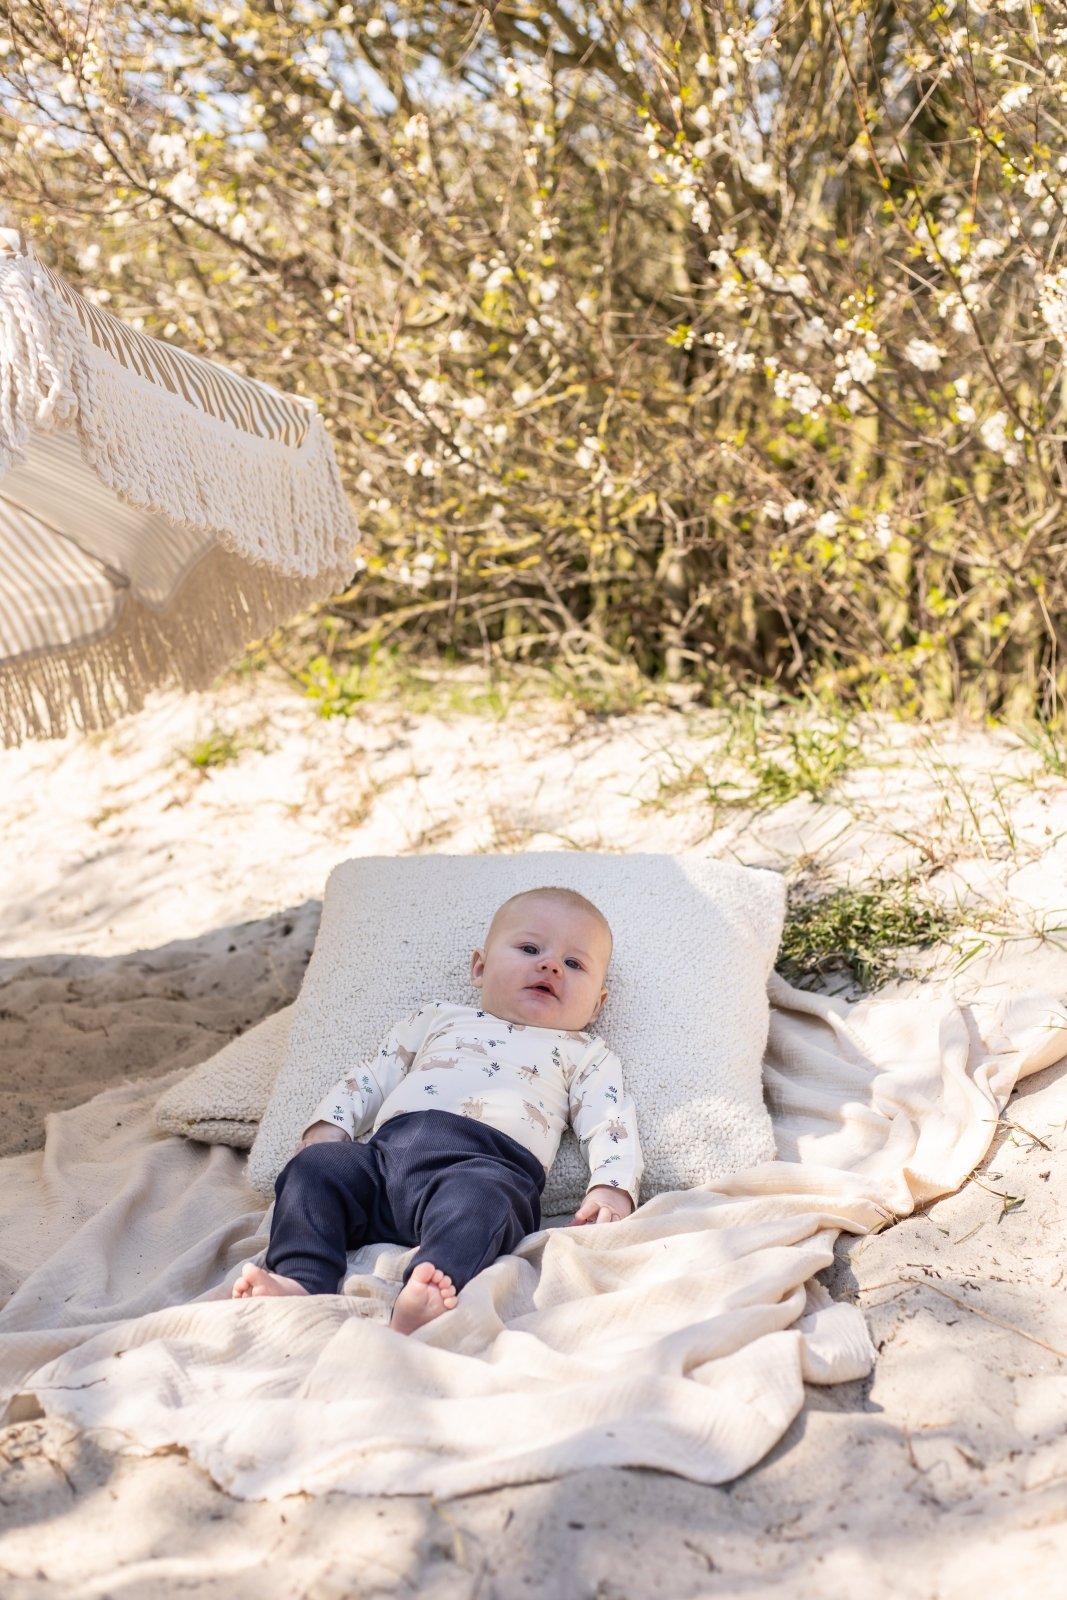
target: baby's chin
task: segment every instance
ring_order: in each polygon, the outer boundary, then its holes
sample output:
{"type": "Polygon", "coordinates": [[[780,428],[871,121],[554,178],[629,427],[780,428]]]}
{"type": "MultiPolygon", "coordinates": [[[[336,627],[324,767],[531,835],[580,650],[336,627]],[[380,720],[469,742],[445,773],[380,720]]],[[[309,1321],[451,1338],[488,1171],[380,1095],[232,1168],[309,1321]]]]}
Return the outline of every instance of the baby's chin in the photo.
{"type": "Polygon", "coordinates": [[[513,1024],[557,1029],[570,1032],[581,1032],[589,1025],[588,1018],[579,1020],[562,1005],[558,998],[541,991],[521,991],[518,995],[502,999],[496,1004],[484,998],[482,1004],[490,1014],[513,1024]]]}

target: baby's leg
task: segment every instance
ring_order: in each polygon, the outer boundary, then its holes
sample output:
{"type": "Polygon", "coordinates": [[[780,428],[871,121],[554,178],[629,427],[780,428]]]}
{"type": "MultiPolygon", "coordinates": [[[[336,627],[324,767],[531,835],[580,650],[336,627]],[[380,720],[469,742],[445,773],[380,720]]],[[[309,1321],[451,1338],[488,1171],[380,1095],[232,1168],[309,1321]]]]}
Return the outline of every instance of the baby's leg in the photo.
{"type": "Polygon", "coordinates": [[[247,1264],[233,1290],[234,1297],[336,1293],[345,1268],[347,1251],[364,1242],[373,1229],[375,1237],[389,1237],[388,1221],[380,1218],[381,1189],[377,1164],[370,1146],[352,1142],[308,1145],[287,1164],[276,1182],[276,1202],[265,1269],[247,1264]]]}
{"type": "Polygon", "coordinates": [[[470,1118],[444,1112],[432,1111],[407,1114],[387,1121],[375,1136],[388,1182],[389,1203],[398,1238],[418,1239],[419,1247],[394,1306],[392,1327],[407,1334],[451,1309],[461,1288],[502,1252],[514,1249],[523,1236],[539,1227],[544,1170],[534,1156],[509,1137],[470,1118]]]}
{"type": "Polygon", "coordinates": [[[398,1313],[406,1310],[405,1301],[419,1299],[428,1271],[445,1280],[440,1291],[442,1304],[428,1307],[424,1322],[455,1304],[455,1296],[469,1281],[501,1255],[513,1251],[524,1237],[540,1225],[539,1186],[528,1174],[508,1164],[481,1156],[455,1161],[427,1189],[421,1209],[419,1247],[393,1314],[395,1327],[398,1313]]]}

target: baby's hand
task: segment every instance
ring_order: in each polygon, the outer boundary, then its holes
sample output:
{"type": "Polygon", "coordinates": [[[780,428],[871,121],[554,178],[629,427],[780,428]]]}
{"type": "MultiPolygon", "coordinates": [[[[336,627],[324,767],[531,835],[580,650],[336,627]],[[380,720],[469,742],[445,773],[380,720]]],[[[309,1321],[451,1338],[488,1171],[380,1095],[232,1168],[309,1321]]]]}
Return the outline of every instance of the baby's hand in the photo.
{"type": "Polygon", "coordinates": [[[348,1141],[350,1136],[342,1129],[327,1121],[320,1120],[306,1129],[297,1147],[297,1153],[312,1144],[341,1141],[348,1141]]]}
{"type": "Polygon", "coordinates": [[[588,1222],[601,1223],[622,1220],[634,1210],[633,1202],[627,1191],[607,1185],[593,1187],[589,1190],[569,1226],[581,1225],[588,1222]]]}

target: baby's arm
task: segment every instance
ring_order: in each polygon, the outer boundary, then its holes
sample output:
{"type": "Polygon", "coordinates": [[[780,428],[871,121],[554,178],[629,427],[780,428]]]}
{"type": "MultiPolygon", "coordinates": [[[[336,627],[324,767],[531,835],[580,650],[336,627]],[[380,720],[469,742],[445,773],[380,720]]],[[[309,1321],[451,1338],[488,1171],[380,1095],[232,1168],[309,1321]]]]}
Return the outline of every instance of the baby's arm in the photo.
{"type": "Polygon", "coordinates": [[[630,1214],[636,1204],[643,1167],[634,1106],[623,1086],[621,1064],[615,1054],[600,1043],[597,1054],[579,1068],[570,1084],[571,1123],[589,1162],[591,1179],[584,1201],[574,1216],[573,1223],[616,1221],[630,1214]]]}
{"type": "Polygon", "coordinates": [[[372,1126],[384,1101],[405,1075],[433,1020],[432,1008],[426,1008],[404,1019],[383,1042],[374,1056],[370,1057],[355,1071],[332,1086],[317,1106],[298,1148],[317,1143],[357,1138],[372,1126]]]}

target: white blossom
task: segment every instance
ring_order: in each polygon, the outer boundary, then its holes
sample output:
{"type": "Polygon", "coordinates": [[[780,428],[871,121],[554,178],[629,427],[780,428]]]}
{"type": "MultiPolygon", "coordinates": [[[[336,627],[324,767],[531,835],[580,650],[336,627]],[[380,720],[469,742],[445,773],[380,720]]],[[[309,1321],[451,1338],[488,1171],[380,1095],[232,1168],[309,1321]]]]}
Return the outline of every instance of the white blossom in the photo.
{"type": "Polygon", "coordinates": [[[1061,269],[1056,272],[1043,275],[1039,284],[1039,304],[1042,315],[1051,333],[1063,342],[1067,342],[1067,269],[1061,269]]]}
{"type": "Polygon", "coordinates": [[[473,395],[459,400],[456,404],[456,408],[464,418],[470,421],[475,421],[484,416],[488,408],[486,399],[480,395],[473,395]]]}
{"type": "Polygon", "coordinates": [[[815,532],[826,537],[831,537],[837,532],[840,518],[834,510],[827,510],[820,515],[813,526],[815,532]]]}
{"type": "Polygon", "coordinates": [[[376,17],[368,19],[365,25],[365,31],[368,37],[373,39],[383,37],[388,31],[388,24],[384,19],[376,17]]]}
{"type": "Polygon", "coordinates": [[[792,527],[808,513],[809,509],[808,503],[799,497],[788,502],[782,509],[782,516],[788,527],[792,527]]]}
{"type": "Polygon", "coordinates": [[[411,564],[401,563],[395,574],[396,581],[417,590],[423,589],[430,583],[435,562],[434,557],[428,552],[419,552],[414,558],[411,564]]]}
{"type": "Polygon", "coordinates": [[[796,337],[802,348],[812,348],[825,344],[828,338],[828,330],[824,319],[820,316],[814,316],[806,321],[799,330],[796,337]]]}
{"type": "Polygon", "coordinates": [[[877,367],[870,354],[865,350],[856,350],[849,353],[846,362],[848,371],[855,382],[861,384],[870,383],[876,375],[877,367]]]}
{"type": "Polygon", "coordinates": [[[888,513],[883,511],[875,516],[871,533],[872,538],[883,550],[887,549],[892,541],[893,533],[891,519],[888,513]]]}
{"type": "Polygon", "coordinates": [[[166,134],[156,133],[151,136],[148,142],[148,153],[159,165],[169,170],[173,170],[183,163],[187,156],[187,140],[182,134],[166,134]]]}
{"type": "Polygon", "coordinates": [[[1011,466],[1017,464],[1021,458],[1021,452],[1017,443],[1008,434],[1008,414],[1003,410],[998,410],[984,421],[979,431],[983,443],[992,453],[1000,455],[1006,465],[1011,466]]]}
{"type": "Polygon", "coordinates": [[[905,359],[919,370],[925,372],[937,371],[942,363],[944,352],[931,342],[916,337],[909,340],[903,351],[905,359]]]}
{"type": "Polygon", "coordinates": [[[199,192],[196,175],[188,171],[181,171],[165,185],[165,191],[175,203],[186,209],[191,209],[196,202],[199,192]]]}
{"type": "Polygon", "coordinates": [[[822,399],[821,391],[811,378],[804,374],[783,370],[774,377],[774,392],[780,398],[786,399],[795,410],[802,416],[811,414],[818,406],[822,399]]]}
{"type": "Polygon", "coordinates": [[[755,370],[757,363],[757,357],[752,351],[739,351],[735,341],[728,341],[722,345],[721,360],[728,370],[735,373],[750,373],[755,370]]]}
{"type": "Polygon", "coordinates": [[[999,110],[1004,113],[1009,113],[1026,103],[1032,93],[1032,86],[1021,84],[1011,88],[1002,96],[998,104],[999,110]]]}

